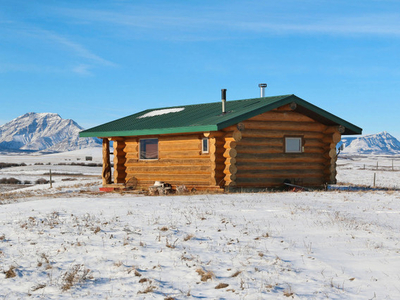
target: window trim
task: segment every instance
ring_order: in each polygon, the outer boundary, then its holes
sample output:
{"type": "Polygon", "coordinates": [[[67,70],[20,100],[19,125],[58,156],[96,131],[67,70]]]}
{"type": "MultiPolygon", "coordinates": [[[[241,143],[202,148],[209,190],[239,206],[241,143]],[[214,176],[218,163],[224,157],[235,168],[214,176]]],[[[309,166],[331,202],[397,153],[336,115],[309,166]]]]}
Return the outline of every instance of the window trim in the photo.
{"type": "Polygon", "coordinates": [[[202,153],[207,154],[209,153],[209,138],[207,137],[203,137],[201,143],[202,141],[202,153]],[[207,148],[205,151],[204,146],[204,141],[206,141],[206,147],[207,145],[206,149],[207,148]]]}
{"type": "Polygon", "coordinates": [[[284,136],[284,153],[291,154],[305,153],[304,152],[304,137],[302,136],[284,136]],[[288,143],[287,142],[288,139],[299,139],[300,141],[300,147],[299,151],[295,150],[296,151],[288,151],[287,146],[288,143]]]}
{"type": "Polygon", "coordinates": [[[141,138],[143,139],[139,139],[139,143],[138,148],[139,150],[138,155],[139,160],[146,161],[154,161],[159,160],[159,142],[158,138],[141,138]],[[145,141],[143,140],[157,140],[157,158],[142,158],[141,155],[141,141],[145,141]]]}

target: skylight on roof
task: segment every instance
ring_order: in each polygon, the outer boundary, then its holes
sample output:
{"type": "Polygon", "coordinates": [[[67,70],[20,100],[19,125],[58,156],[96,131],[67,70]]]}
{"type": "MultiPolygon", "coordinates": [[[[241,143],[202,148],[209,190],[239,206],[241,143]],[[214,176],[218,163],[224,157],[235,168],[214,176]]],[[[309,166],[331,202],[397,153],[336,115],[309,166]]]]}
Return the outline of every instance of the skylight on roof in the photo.
{"type": "Polygon", "coordinates": [[[158,116],[166,114],[179,112],[184,110],[185,108],[183,107],[179,107],[181,108],[171,108],[167,109],[155,110],[149,112],[143,115],[138,117],[138,119],[140,118],[144,118],[158,116]]]}

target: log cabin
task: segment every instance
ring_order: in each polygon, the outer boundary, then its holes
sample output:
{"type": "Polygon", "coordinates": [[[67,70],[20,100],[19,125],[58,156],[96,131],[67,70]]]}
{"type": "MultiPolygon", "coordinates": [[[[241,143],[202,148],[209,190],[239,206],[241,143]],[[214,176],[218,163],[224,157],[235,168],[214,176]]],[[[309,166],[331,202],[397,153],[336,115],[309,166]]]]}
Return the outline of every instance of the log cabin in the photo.
{"type": "Polygon", "coordinates": [[[235,188],[269,188],[281,186],[286,183],[310,187],[319,187],[336,182],[337,143],[341,140],[341,135],[362,134],[362,129],[292,94],[231,101],[226,101],[226,90],[222,89],[222,102],[179,106],[147,110],[80,132],[80,137],[100,137],[103,141],[103,168],[102,173],[103,187],[111,188],[131,186],[137,189],[147,189],[157,181],[171,184],[173,188],[183,185],[188,188],[225,190],[235,188]],[[113,173],[111,169],[110,150],[110,141],[113,141],[113,173]]]}

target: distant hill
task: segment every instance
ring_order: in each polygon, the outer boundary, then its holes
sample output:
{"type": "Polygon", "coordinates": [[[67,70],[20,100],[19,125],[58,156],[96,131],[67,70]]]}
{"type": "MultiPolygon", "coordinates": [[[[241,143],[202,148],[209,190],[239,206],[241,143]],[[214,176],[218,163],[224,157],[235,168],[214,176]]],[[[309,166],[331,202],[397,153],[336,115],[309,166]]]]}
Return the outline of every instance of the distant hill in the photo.
{"type": "Polygon", "coordinates": [[[1,126],[0,127],[0,151],[35,151],[58,152],[68,151],[99,146],[101,145],[101,140],[94,138],[79,138],[79,132],[84,129],[71,119],[62,119],[58,114],[52,113],[35,113],[31,112],[23,115],[1,126]]]}
{"type": "Polygon", "coordinates": [[[340,153],[345,154],[349,154],[353,155],[358,154],[388,155],[396,155],[400,154],[400,142],[394,137],[385,131],[380,133],[376,134],[367,135],[359,137],[349,137],[343,138],[341,142],[344,144],[344,150],[340,153]]]}

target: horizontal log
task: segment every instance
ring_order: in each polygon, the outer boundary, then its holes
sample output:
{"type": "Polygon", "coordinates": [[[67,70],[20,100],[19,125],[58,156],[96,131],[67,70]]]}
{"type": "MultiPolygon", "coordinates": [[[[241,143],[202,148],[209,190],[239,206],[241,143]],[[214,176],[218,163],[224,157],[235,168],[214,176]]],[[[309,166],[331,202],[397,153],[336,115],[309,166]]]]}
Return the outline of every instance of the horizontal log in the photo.
{"type": "Polygon", "coordinates": [[[126,168],[126,172],[133,174],[135,173],[140,174],[145,174],[143,173],[152,174],[164,174],[168,175],[177,174],[187,174],[191,175],[196,174],[209,174],[211,170],[211,166],[152,166],[140,167],[136,166],[134,167],[128,167],[126,168]]]}
{"type": "Polygon", "coordinates": [[[272,121],[268,122],[252,121],[247,121],[245,124],[245,130],[258,129],[274,130],[297,131],[303,131],[320,132],[326,130],[327,126],[320,123],[314,122],[276,122],[272,121]]]}
{"type": "Polygon", "coordinates": [[[293,111],[290,106],[290,104],[286,104],[288,105],[284,105],[275,109],[278,111],[289,111],[289,112],[293,111]]]}
{"type": "Polygon", "coordinates": [[[187,157],[195,158],[203,155],[207,155],[208,154],[204,154],[199,150],[185,150],[183,151],[159,151],[159,158],[189,158],[187,157]]]}
{"type": "Polygon", "coordinates": [[[186,184],[189,182],[193,184],[193,183],[204,184],[209,184],[210,180],[209,174],[205,175],[198,175],[176,174],[171,175],[163,174],[150,174],[146,173],[144,174],[132,173],[128,172],[127,171],[128,177],[134,177],[139,181],[160,181],[172,184],[186,184]]]}
{"type": "Polygon", "coordinates": [[[237,163],[242,162],[281,162],[294,163],[301,162],[314,163],[312,162],[318,163],[322,163],[326,162],[326,158],[319,154],[308,153],[290,154],[292,153],[268,154],[269,153],[261,154],[252,154],[242,153],[236,157],[237,163]]]}
{"type": "Polygon", "coordinates": [[[281,130],[283,131],[269,130],[258,130],[254,129],[252,130],[246,130],[242,132],[243,136],[243,138],[258,138],[256,137],[263,138],[282,138],[285,136],[303,136],[305,140],[306,139],[310,138],[315,139],[320,139],[324,138],[324,134],[319,132],[301,131],[297,131],[293,130],[287,131],[281,130]]]}
{"type": "Polygon", "coordinates": [[[296,112],[290,111],[280,111],[274,110],[276,111],[272,111],[261,114],[250,119],[248,120],[251,121],[270,121],[289,122],[314,122],[314,120],[302,114],[296,112]]]}
{"type": "Polygon", "coordinates": [[[327,167],[324,163],[306,163],[302,162],[294,163],[264,162],[255,162],[251,163],[241,162],[237,162],[236,165],[238,172],[242,172],[250,170],[285,170],[295,169],[299,170],[306,169],[317,169],[321,170],[327,167]]]}
{"type": "Polygon", "coordinates": [[[183,150],[187,151],[194,150],[201,151],[202,149],[202,145],[200,141],[195,142],[197,143],[174,143],[162,144],[160,143],[158,148],[159,150],[159,152],[168,151],[183,151],[183,150]]]}
{"type": "Polygon", "coordinates": [[[226,133],[225,134],[225,136],[227,132],[232,132],[238,130],[237,127],[237,125],[233,125],[226,127],[222,129],[222,132],[226,133]]]}
{"type": "Polygon", "coordinates": [[[182,159],[170,159],[148,160],[127,159],[126,166],[152,166],[150,165],[159,166],[167,166],[184,165],[188,166],[197,165],[209,165],[212,163],[211,162],[209,158],[210,157],[200,156],[195,159],[186,158],[182,159]]]}
{"type": "Polygon", "coordinates": [[[174,166],[168,165],[154,165],[140,166],[136,165],[134,166],[128,166],[127,165],[126,170],[133,171],[140,173],[147,173],[145,172],[153,173],[160,172],[167,173],[184,172],[188,173],[192,172],[205,173],[210,172],[211,168],[211,165],[172,165],[174,166]]]}
{"type": "Polygon", "coordinates": [[[257,154],[255,153],[260,154],[265,153],[263,154],[270,153],[282,153],[285,151],[284,150],[283,146],[244,146],[240,145],[235,148],[238,153],[239,156],[246,153],[246,154],[250,154],[252,153],[257,154]]]}
{"type": "Polygon", "coordinates": [[[328,126],[324,131],[324,133],[328,134],[332,134],[336,132],[339,133],[339,126],[328,126]]]}
{"type": "Polygon", "coordinates": [[[297,178],[320,177],[324,177],[324,172],[320,169],[296,169],[292,170],[254,170],[245,172],[241,170],[235,174],[237,178],[271,178],[275,177],[280,178],[297,178]]]}
{"type": "Polygon", "coordinates": [[[214,131],[212,132],[207,132],[203,133],[204,137],[214,138],[217,137],[221,137],[225,134],[221,131],[214,131]]]}
{"type": "Polygon", "coordinates": [[[257,138],[245,137],[238,143],[237,147],[238,146],[282,146],[283,148],[284,142],[283,138],[267,138],[261,137],[257,138]]]}
{"type": "Polygon", "coordinates": [[[174,143],[177,141],[182,141],[193,142],[201,140],[203,138],[203,134],[191,134],[187,135],[162,135],[158,137],[159,141],[159,143],[174,143]]]}
{"type": "MultiPolygon", "coordinates": [[[[284,183],[284,179],[280,178],[238,178],[236,181],[237,186],[240,187],[271,187],[284,186],[283,181],[284,183]]],[[[297,184],[303,186],[321,186],[325,184],[326,182],[327,181],[323,178],[305,178],[298,182],[294,181],[296,185],[297,184]]],[[[291,180],[293,179],[289,178],[287,179],[291,180]]]]}
{"type": "MultiPolygon", "coordinates": [[[[252,138],[244,137],[238,144],[236,148],[243,146],[278,146],[283,147],[284,145],[284,138],[261,138],[263,137],[256,138],[252,138]]],[[[304,146],[319,147],[325,147],[330,145],[325,143],[320,139],[316,139],[306,138],[308,139],[304,139],[304,146]]]]}

